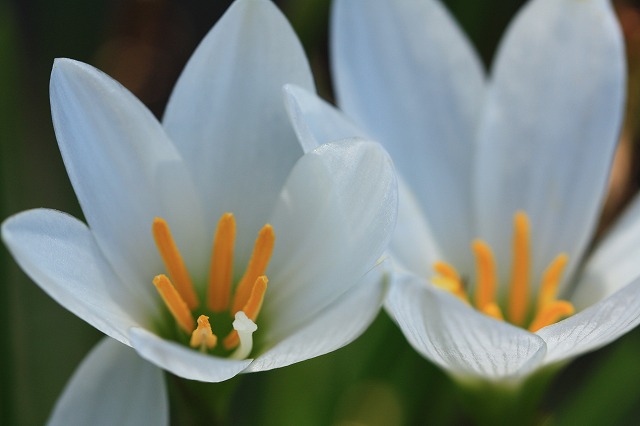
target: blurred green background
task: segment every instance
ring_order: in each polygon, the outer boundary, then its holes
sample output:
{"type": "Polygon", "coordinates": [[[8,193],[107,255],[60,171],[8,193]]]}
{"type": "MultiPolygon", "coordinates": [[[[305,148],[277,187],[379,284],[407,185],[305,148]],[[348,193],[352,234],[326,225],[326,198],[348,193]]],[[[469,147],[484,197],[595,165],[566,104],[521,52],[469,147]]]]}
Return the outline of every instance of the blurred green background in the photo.
{"type": "MultiPolygon", "coordinates": [[[[159,117],[175,80],[196,45],[226,9],[231,1],[106,0],[5,0],[0,3],[0,219],[32,207],[51,207],[82,217],[57,148],[50,117],[48,94],[49,75],[54,57],[71,57],[99,67],[133,91],[159,117]]],[[[173,424],[197,424],[203,418],[215,425],[215,404],[205,403],[195,416],[190,415],[196,391],[214,400],[233,391],[230,403],[232,424],[258,425],[340,425],[469,424],[460,407],[454,386],[446,376],[413,351],[383,312],[370,330],[355,343],[335,353],[280,370],[238,377],[223,385],[190,385],[169,376],[173,424]]],[[[2,246],[0,257],[0,425],[43,425],[59,393],[81,360],[101,334],[56,304],[20,271],[2,246]]],[[[640,419],[640,331],[635,331],[601,350],[576,360],[557,377],[546,397],[540,421],[549,424],[631,424],[640,419]]],[[[638,187],[637,127],[640,21],[637,4],[621,1],[616,3],[627,39],[630,71],[629,117],[616,167],[612,195],[603,218],[604,228],[638,187]]],[[[332,98],[327,56],[328,0],[284,0],[276,2],[292,23],[306,49],[321,95],[332,98]]],[[[445,2],[481,53],[484,63],[489,64],[503,30],[522,2],[502,0],[450,0],[445,2]]]]}

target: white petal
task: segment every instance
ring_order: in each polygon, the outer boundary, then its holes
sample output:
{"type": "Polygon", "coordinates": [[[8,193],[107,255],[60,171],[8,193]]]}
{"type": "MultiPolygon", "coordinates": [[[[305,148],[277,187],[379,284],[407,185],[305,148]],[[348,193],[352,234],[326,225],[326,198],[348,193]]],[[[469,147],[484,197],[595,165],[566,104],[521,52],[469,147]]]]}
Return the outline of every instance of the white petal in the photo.
{"type": "MultiPolygon", "coordinates": [[[[420,206],[415,197],[402,178],[398,179],[399,203],[397,224],[390,244],[389,249],[395,260],[404,268],[419,276],[426,277],[433,275],[433,264],[438,261],[444,260],[436,240],[420,206]]],[[[456,262],[456,267],[461,268],[460,264],[456,262]]]]}
{"type": "Polygon", "coordinates": [[[517,209],[525,210],[531,219],[533,252],[533,270],[540,274],[557,253],[567,252],[571,258],[565,277],[569,277],[573,268],[579,263],[596,221],[604,192],[622,118],[625,87],[625,65],[621,34],[609,1],[605,0],[533,0],[524,8],[508,31],[498,53],[480,134],[476,182],[478,217],[480,236],[489,240],[506,277],[511,260],[510,251],[513,215],[517,209]]]}
{"type": "Polygon", "coordinates": [[[122,425],[169,425],[168,399],[162,370],[140,358],[134,350],[110,338],[104,338],[86,357],[75,372],[57,403],[51,417],[48,422],[49,426],[91,425],[95,426],[122,425]]]}
{"type": "Polygon", "coordinates": [[[396,221],[397,203],[397,187],[390,160],[379,144],[358,140],[325,144],[303,157],[295,166],[284,188],[272,218],[276,239],[273,259],[267,272],[270,280],[268,293],[265,299],[263,312],[269,323],[269,330],[278,335],[286,335],[288,330],[296,328],[337,300],[354,285],[373,267],[388,243],[396,221]]]}
{"type": "Polygon", "coordinates": [[[202,221],[195,190],[184,164],[159,123],[140,101],[114,80],[89,65],[65,59],[57,59],[54,64],[51,79],[51,108],[57,138],[67,171],[88,223],[100,247],[118,275],[135,291],[145,293],[154,292],[150,278],[164,271],[152,237],[151,228],[153,217],[160,216],[168,221],[190,268],[207,270],[203,267],[211,237],[204,239],[200,232],[202,221]]]}
{"type": "Polygon", "coordinates": [[[302,150],[290,125],[282,98],[282,85],[292,83],[314,90],[311,73],[302,48],[289,24],[270,0],[241,0],[233,3],[226,13],[203,40],[184,70],[167,105],[163,123],[195,175],[196,182],[204,198],[207,217],[212,219],[209,234],[222,212],[233,212],[238,222],[238,235],[236,249],[236,266],[244,268],[257,232],[264,224],[290,169],[302,154],[302,150]]]}
{"type": "Polygon", "coordinates": [[[129,330],[132,345],[139,355],[156,365],[176,375],[187,379],[208,382],[220,382],[234,377],[250,364],[251,359],[241,360],[226,359],[203,354],[189,347],[173,342],[165,340],[154,334],[142,328],[133,328],[129,330]]]}
{"type": "Polygon", "coordinates": [[[16,261],[32,280],[60,304],[101,331],[128,345],[127,329],[132,326],[143,324],[145,319],[149,317],[151,307],[133,296],[115,275],[106,261],[86,225],[69,215],[51,210],[39,209],[24,212],[11,217],[2,224],[2,237],[16,261]]]}
{"type": "Polygon", "coordinates": [[[384,296],[385,288],[383,284],[382,268],[377,267],[361,279],[359,284],[340,297],[338,301],[329,307],[281,341],[256,358],[246,371],[263,371],[278,368],[326,354],[342,347],[349,343],[359,336],[374,319],[378,313],[384,296]]]}
{"type": "Polygon", "coordinates": [[[545,363],[549,364],[571,358],[581,354],[601,347],[613,341],[637,326],[640,322],[640,279],[637,279],[609,297],[586,309],[562,321],[539,330],[537,334],[547,342],[548,349],[545,363]]]}
{"type": "Polygon", "coordinates": [[[587,307],[611,295],[640,275],[640,197],[636,196],[635,199],[605,238],[597,247],[595,251],[590,257],[581,273],[580,281],[571,298],[572,303],[579,309],[587,307]]]}
{"type": "Polygon", "coordinates": [[[453,296],[430,285],[416,277],[398,275],[398,281],[393,283],[386,302],[386,306],[396,320],[411,345],[421,354],[459,378],[482,378],[494,381],[516,381],[531,372],[540,365],[544,357],[545,347],[544,341],[534,334],[506,323],[492,319],[467,306],[453,296]]]}
{"type": "Polygon", "coordinates": [[[365,128],[368,134],[385,145],[402,175],[415,193],[432,225],[435,235],[447,257],[452,256],[471,240],[470,185],[475,132],[483,101],[484,77],[480,62],[460,29],[440,2],[431,0],[404,0],[372,1],[339,0],[334,3],[332,22],[332,61],[339,106],[365,128]]]}
{"type": "Polygon", "coordinates": [[[323,100],[319,96],[300,87],[292,85],[285,85],[284,91],[287,110],[293,126],[305,152],[309,152],[324,143],[341,139],[356,137],[366,138],[366,134],[352,123],[342,112],[323,100]]]}

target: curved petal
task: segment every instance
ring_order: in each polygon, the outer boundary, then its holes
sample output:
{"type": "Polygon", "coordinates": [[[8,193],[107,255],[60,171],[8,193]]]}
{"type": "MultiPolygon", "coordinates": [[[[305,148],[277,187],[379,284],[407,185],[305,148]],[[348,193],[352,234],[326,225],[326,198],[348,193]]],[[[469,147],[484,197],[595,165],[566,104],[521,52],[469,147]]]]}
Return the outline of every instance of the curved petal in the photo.
{"type": "Polygon", "coordinates": [[[242,0],[234,2],[201,43],[186,66],[172,94],[163,119],[163,124],[194,173],[196,182],[204,200],[207,218],[212,218],[207,234],[212,236],[216,220],[225,212],[233,212],[239,222],[236,249],[236,264],[243,269],[249,257],[255,235],[264,224],[290,169],[303,153],[289,122],[282,99],[282,85],[292,83],[314,90],[312,76],[302,48],[291,27],[270,0],[242,0]]]}
{"type": "Polygon", "coordinates": [[[640,197],[636,196],[633,202],[601,243],[597,247],[594,253],[590,256],[583,269],[577,286],[571,298],[572,303],[579,309],[583,309],[611,295],[636,278],[640,276],[640,197]]]}
{"type": "Polygon", "coordinates": [[[380,145],[359,139],[326,144],[307,154],[297,163],[286,183],[272,217],[276,240],[273,259],[268,271],[270,289],[264,303],[263,313],[269,322],[269,330],[279,336],[286,335],[288,330],[295,329],[336,301],[353,286],[374,266],[388,243],[395,225],[397,209],[397,191],[395,178],[390,160],[380,145]]]}
{"type": "Polygon", "coordinates": [[[568,359],[603,346],[613,341],[637,326],[640,322],[640,279],[637,279],[609,297],[586,309],[562,321],[539,330],[537,334],[544,339],[548,348],[545,364],[549,364],[568,359]]]}
{"type": "Polygon", "coordinates": [[[176,375],[187,379],[208,382],[220,382],[234,377],[248,366],[252,359],[235,360],[216,357],[201,353],[193,349],[177,343],[165,340],[154,334],[142,328],[130,328],[130,337],[132,345],[141,357],[166,370],[176,375]]]}
{"type": "Polygon", "coordinates": [[[517,381],[540,366],[545,354],[545,345],[543,340],[534,334],[506,323],[492,319],[467,306],[453,296],[430,285],[415,276],[399,275],[392,285],[385,305],[398,323],[409,342],[419,353],[461,379],[482,378],[494,381],[517,381]]]}
{"type": "Polygon", "coordinates": [[[93,236],[85,224],[66,214],[52,210],[38,209],[20,213],[9,218],[2,225],[2,238],[19,265],[45,292],[67,309],[101,331],[128,345],[127,329],[132,326],[143,324],[152,311],[153,306],[144,303],[131,294],[114,273],[104,258],[93,236]]]}
{"type": "Polygon", "coordinates": [[[364,127],[370,136],[384,144],[389,151],[399,171],[417,196],[447,257],[460,255],[460,245],[466,246],[472,238],[470,204],[471,200],[470,185],[476,126],[481,112],[484,93],[484,75],[480,62],[460,29],[440,2],[432,0],[404,0],[370,1],[339,0],[334,2],[332,21],[332,63],[340,107],[364,127]]]}
{"type": "Polygon", "coordinates": [[[313,150],[321,144],[336,140],[355,137],[366,138],[366,134],[352,123],[342,112],[323,100],[316,94],[294,85],[285,85],[284,90],[286,107],[292,124],[305,153],[313,150]]]}
{"type": "Polygon", "coordinates": [[[139,357],[135,351],[110,338],[104,338],[86,357],[75,372],[58,401],[48,422],[48,426],[115,425],[169,425],[168,397],[162,371],[139,357]]]}
{"type": "Polygon", "coordinates": [[[622,118],[625,87],[625,70],[623,44],[619,28],[608,0],[532,0],[521,12],[508,30],[497,56],[479,138],[476,187],[479,234],[492,245],[503,274],[507,274],[510,263],[511,227],[504,224],[512,223],[516,210],[524,210],[531,218],[533,262],[536,283],[548,263],[560,252],[567,252],[571,258],[564,277],[570,277],[573,269],[578,264],[591,235],[601,204],[622,118]]]}
{"type": "MultiPolygon", "coordinates": [[[[435,261],[443,259],[434,236],[426,219],[420,204],[403,179],[398,178],[398,193],[399,203],[397,223],[389,248],[396,260],[400,262],[403,266],[417,275],[426,276],[432,272],[431,267],[435,261]]],[[[295,86],[287,85],[284,90],[289,113],[296,132],[306,150],[311,150],[323,143],[348,137],[366,137],[363,131],[359,129],[340,111],[321,99],[315,94],[295,86]]]]}
{"type": "Polygon", "coordinates": [[[205,240],[200,232],[202,221],[195,190],[184,164],[159,123],[141,102],[117,82],[91,66],[67,59],[57,59],[54,64],[50,82],[52,115],[57,138],[67,171],[88,223],[101,249],[121,279],[135,291],[145,294],[153,292],[151,278],[164,270],[150,231],[154,216],[163,217],[169,223],[191,269],[204,271],[210,237],[205,240]]]}
{"type": "Polygon", "coordinates": [[[378,266],[362,278],[361,282],[339,298],[339,300],[281,341],[256,358],[245,372],[269,370],[282,367],[329,353],[346,345],[358,337],[375,318],[380,309],[385,291],[382,267],[378,266]]]}

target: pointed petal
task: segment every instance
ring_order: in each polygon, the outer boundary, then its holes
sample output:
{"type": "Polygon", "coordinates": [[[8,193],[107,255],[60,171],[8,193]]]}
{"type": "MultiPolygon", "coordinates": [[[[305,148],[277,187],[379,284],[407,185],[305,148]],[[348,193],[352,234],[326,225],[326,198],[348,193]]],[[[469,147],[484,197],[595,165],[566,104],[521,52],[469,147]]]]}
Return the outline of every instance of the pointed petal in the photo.
{"type": "Polygon", "coordinates": [[[497,321],[467,306],[452,295],[437,289],[414,276],[398,275],[398,281],[393,283],[386,302],[386,306],[399,325],[411,345],[421,354],[459,378],[481,378],[496,381],[516,381],[536,369],[544,359],[545,345],[542,339],[533,334],[504,322],[497,321]]]}
{"type": "Polygon", "coordinates": [[[276,235],[274,257],[267,272],[270,287],[264,303],[263,313],[269,322],[269,330],[280,336],[304,323],[333,303],[360,280],[362,276],[374,266],[388,243],[395,224],[397,208],[397,189],[390,159],[378,144],[359,140],[352,140],[326,144],[307,154],[297,163],[285,185],[271,222],[276,235]]]}
{"type": "Polygon", "coordinates": [[[577,309],[584,309],[611,295],[636,278],[640,276],[640,217],[640,197],[636,196],[633,202],[627,209],[624,214],[616,223],[614,227],[598,245],[595,251],[590,257],[581,273],[580,280],[571,298],[572,302],[577,309]]]}
{"type": "Polygon", "coordinates": [[[332,62],[340,108],[362,125],[370,136],[379,141],[388,149],[399,171],[413,190],[432,224],[435,235],[448,258],[460,253],[459,247],[471,240],[470,175],[476,128],[483,100],[484,78],[481,64],[462,32],[440,2],[431,0],[367,1],[339,0],[334,3],[332,22],[332,62]]]}
{"type": "Polygon", "coordinates": [[[207,218],[212,218],[208,234],[212,235],[215,222],[224,212],[234,212],[239,224],[236,251],[236,264],[243,267],[250,255],[252,241],[269,214],[288,173],[302,153],[300,146],[288,120],[282,97],[282,85],[292,83],[314,90],[311,73],[302,48],[289,24],[270,0],[241,0],[233,3],[225,14],[204,39],[185,68],[168,103],[163,123],[195,175],[195,180],[204,199],[207,218]]]}
{"type": "MultiPolygon", "coordinates": [[[[338,301],[320,313],[310,321],[257,357],[246,371],[262,371],[282,367],[329,353],[346,345],[358,337],[375,318],[380,309],[385,291],[382,268],[378,266],[361,279],[360,283],[340,297],[338,301]]],[[[272,340],[267,336],[267,341],[272,340]]]]}
{"type": "Polygon", "coordinates": [[[324,143],[341,139],[356,137],[366,138],[366,134],[352,123],[342,112],[323,100],[316,94],[294,85],[285,85],[284,90],[286,106],[291,122],[305,152],[309,152],[324,143]]]}
{"type": "Polygon", "coordinates": [[[640,279],[637,279],[609,297],[574,315],[562,321],[539,330],[537,334],[547,342],[548,349],[545,363],[549,364],[568,359],[603,346],[613,341],[637,326],[640,322],[640,279]]]}
{"type": "Polygon", "coordinates": [[[142,324],[151,312],[151,307],[133,296],[114,273],[104,258],[93,236],[85,224],[66,214],[54,210],[39,209],[28,211],[12,216],[2,224],[2,238],[19,265],[42,289],[64,307],[101,331],[128,345],[127,331],[129,327],[142,324]]]}
{"type": "Polygon", "coordinates": [[[219,382],[230,379],[245,369],[250,363],[252,359],[240,360],[234,360],[221,358],[201,353],[186,346],[166,340],[142,328],[131,328],[130,337],[133,348],[137,351],[140,356],[158,366],[178,376],[191,380],[196,380],[206,382],[219,382]]]}
{"type": "Polygon", "coordinates": [[[498,53],[480,133],[476,186],[480,238],[488,239],[496,254],[498,264],[507,269],[510,262],[511,227],[504,224],[512,223],[515,210],[524,210],[530,216],[533,235],[533,270],[540,274],[557,253],[567,252],[571,260],[564,277],[570,277],[590,238],[601,204],[622,118],[625,87],[625,71],[623,43],[609,0],[534,0],[527,4],[508,30],[498,53]]]}
{"type": "Polygon", "coordinates": [[[51,78],[51,109],[57,138],[67,171],[88,223],[106,257],[122,280],[135,291],[146,293],[153,292],[150,278],[164,270],[151,234],[151,224],[155,216],[163,217],[172,226],[176,239],[192,269],[203,269],[209,242],[199,233],[202,222],[195,190],[184,164],[159,123],[140,101],[114,80],[89,65],[66,59],[55,60],[51,78]]]}
{"type": "Polygon", "coordinates": [[[80,365],[66,386],[48,422],[48,426],[99,425],[169,425],[168,399],[162,371],[153,365],[140,358],[134,350],[110,338],[104,338],[89,354],[80,365]]]}

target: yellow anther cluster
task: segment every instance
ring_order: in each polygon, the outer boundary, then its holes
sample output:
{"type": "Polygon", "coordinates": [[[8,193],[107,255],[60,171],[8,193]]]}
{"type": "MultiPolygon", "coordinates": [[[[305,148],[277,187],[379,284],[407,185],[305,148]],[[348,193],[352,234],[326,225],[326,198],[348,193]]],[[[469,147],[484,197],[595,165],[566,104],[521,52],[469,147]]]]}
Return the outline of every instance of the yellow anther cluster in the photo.
{"type": "MultiPolygon", "coordinates": [[[[275,239],[273,228],[267,224],[259,232],[250,261],[244,274],[237,286],[232,301],[231,292],[233,273],[233,257],[236,229],[235,217],[230,213],[225,213],[219,220],[215,234],[211,257],[207,298],[207,308],[213,312],[225,312],[231,304],[231,318],[239,311],[243,311],[250,320],[255,321],[259,314],[267,287],[268,280],[265,275],[273,250],[275,239]]],[[[200,315],[197,320],[197,326],[192,313],[200,304],[189,274],[166,221],[160,218],[154,218],[152,230],[156,244],[170,278],[163,274],[156,276],[153,282],[168,309],[178,325],[186,334],[191,336],[190,346],[206,351],[215,347],[218,339],[212,330],[208,316],[200,315]]],[[[240,343],[237,333],[234,329],[223,341],[224,349],[231,350],[240,343]]]]}
{"type": "MultiPolygon", "coordinates": [[[[534,310],[528,329],[534,332],[561,319],[574,313],[574,306],[569,302],[557,299],[557,290],[562,278],[562,274],[568,262],[568,256],[563,253],[557,255],[544,272],[535,308],[531,306],[530,276],[531,272],[530,225],[526,213],[519,211],[514,215],[513,252],[512,270],[506,306],[507,320],[512,324],[524,327],[532,309],[534,310]]],[[[476,289],[473,304],[478,310],[498,320],[504,320],[504,314],[497,301],[498,280],[495,261],[492,251],[488,244],[481,240],[474,240],[471,246],[476,262],[476,289]]],[[[453,266],[443,262],[435,262],[434,267],[436,274],[431,280],[435,285],[452,293],[468,304],[472,304],[459,274],[453,266]]]]}

